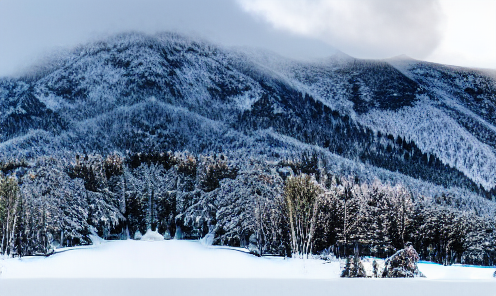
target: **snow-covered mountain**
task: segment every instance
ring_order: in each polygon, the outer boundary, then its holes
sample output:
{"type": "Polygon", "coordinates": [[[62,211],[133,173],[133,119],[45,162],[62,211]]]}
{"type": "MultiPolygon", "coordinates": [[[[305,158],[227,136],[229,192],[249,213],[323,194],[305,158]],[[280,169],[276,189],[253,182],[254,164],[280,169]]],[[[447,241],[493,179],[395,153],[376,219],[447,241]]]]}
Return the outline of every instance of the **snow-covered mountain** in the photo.
{"type": "MultiPolygon", "coordinates": [[[[91,152],[169,150],[185,149],[196,152],[219,151],[254,146],[254,140],[267,130],[272,135],[289,137],[305,144],[315,145],[345,158],[447,187],[455,185],[489,197],[496,192],[496,81],[483,71],[427,63],[403,57],[386,60],[361,60],[339,53],[325,60],[302,62],[288,59],[272,53],[248,49],[225,49],[209,43],[170,33],[150,36],[135,33],[121,35],[102,41],[82,46],[60,59],[21,78],[0,80],[0,152],[4,159],[31,157],[63,150],[91,152]]],[[[263,140],[255,141],[260,147],[274,145],[263,140]]]]}
{"type": "Polygon", "coordinates": [[[385,60],[362,60],[338,53],[326,59],[303,62],[282,57],[270,52],[243,48],[223,48],[203,40],[167,33],[151,36],[132,32],[82,46],[41,66],[21,77],[0,79],[0,210],[1,245],[0,254],[48,254],[57,246],[69,246],[90,243],[89,236],[96,233],[107,239],[125,239],[153,228],[168,237],[199,239],[208,235],[215,244],[246,247],[254,254],[291,255],[287,209],[284,200],[285,179],[292,174],[311,174],[319,188],[328,192],[319,203],[319,218],[312,252],[330,252],[343,257],[358,246],[363,254],[387,257],[411,240],[422,259],[444,263],[494,264],[496,250],[496,202],[496,81],[494,72],[433,64],[401,57],[385,60]]]}

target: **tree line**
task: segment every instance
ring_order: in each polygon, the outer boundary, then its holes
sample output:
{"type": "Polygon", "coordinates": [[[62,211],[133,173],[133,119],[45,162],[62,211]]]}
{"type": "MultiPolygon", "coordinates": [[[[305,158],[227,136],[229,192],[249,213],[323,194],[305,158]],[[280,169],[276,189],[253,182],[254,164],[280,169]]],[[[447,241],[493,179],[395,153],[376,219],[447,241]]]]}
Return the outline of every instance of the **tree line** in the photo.
{"type": "Polygon", "coordinates": [[[340,257],[356,254],[385,258],[404,246],[405,242],[412,242],[422,259],[445,264],[459,263],[493,265],[496,257],[496,222],[494,216],[483,215],[473,210],[459,208],[458,200],[447,194],[430,197],[412,195],[408,189],[400,184],[389,184],[376,180],[372,182],[363,181],[357,176],[342,176],[326,171],[316,154],[304,154],[298,159],[269,162],[262,158],[241,159],[227,153],[195,154],[187,152],[151,152],[101,155],[76,155],[71,159],[40,157],[33,163],[18,162],[18,173],[0,175],[0,217],[1,253],[10,256],[49,255],[58,247],[91,244],[90,234],[96,234],[106,239],[125,239],[137,237],[149,229],[158,231],[167,238],[196,239],[212,234],[214,244],[246,247],[255,255],[307,256],[324,252],[340,257]]]}
{"type": "Polygon", "coordinates": [[[473,212],[458,210],[450,205],[450,196],[446,195],[437,196],[433,198],[420,196],[416,200],[404,186],[384,184],[377,180],[372,183],[362,183],[353,177],[326,176],[320,183],[306,174],[288,179],[287,184],[288,207],[294,207],[298,223],[294,222],[295,228],[302,223],[307,231],[296,233],[298,247],[292,249],[304,254],[314,253],[319,250],[327,249],[336,256],[343,257],[354,254],[384,258],[403,248],[407,242],[411,242],[420,255],[421,259],[448,265],[455,263],[493,265],[496,258],[496,219],[492,217],[482,217],[473,212]],[[305,206],[292,206],[299,197],[305,206]],[[294,183],[300,187],[298,195],[294,193],[294,183]],[[305,239],[298,239],[298,233],[305,233],[305,239]],[[312,192],[312,194],[302,194],[305,192],[312,192]]]}

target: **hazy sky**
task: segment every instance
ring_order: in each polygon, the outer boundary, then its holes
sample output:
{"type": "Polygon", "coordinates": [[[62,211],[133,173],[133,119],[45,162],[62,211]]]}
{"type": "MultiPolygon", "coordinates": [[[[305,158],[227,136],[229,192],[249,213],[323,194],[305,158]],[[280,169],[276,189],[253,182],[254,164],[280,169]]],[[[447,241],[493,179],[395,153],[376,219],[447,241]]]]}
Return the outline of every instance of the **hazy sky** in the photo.
{"type": "Polygon", "coordinates": [[[202,36],[213,41],[228,45],[263,47],[287,56],[308,58],[329,56],[337,49],[356,57],[365,58],[384,58],[404,54],[419,59],[455,65],[491,68],[496,68],[496,0],[83,0],[0,0],[0,76],[15,75],[44,55],[122,31],[139,31],[152,34],[156,32],[172,30],[202,36]]]}

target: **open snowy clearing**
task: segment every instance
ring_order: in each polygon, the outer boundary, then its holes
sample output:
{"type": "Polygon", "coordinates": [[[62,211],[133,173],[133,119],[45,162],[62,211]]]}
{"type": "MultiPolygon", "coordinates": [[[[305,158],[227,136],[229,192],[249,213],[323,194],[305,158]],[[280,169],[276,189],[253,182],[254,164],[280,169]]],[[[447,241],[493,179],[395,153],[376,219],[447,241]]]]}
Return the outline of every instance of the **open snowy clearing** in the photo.
{"type": "Polygon", "coordinates": [[[206,246],[197,241],[170,240],[166,241],[103,241],[91,246],[68,249],[59,249],[57,253],[49,257],[29,257],[0,260],[1,271],[0,278],[0,295],[117,295],[160,294],[166,292],[170,295],[300,295],[307,294],[320,295],[496,295],[496,280],[491,276],[495,269],[457,266],[446,267],[434,264],[419,264],[420,269],[428,279],[339,279],[340,267],[338,262],[329,263],[319,260],[286,259],[277,257],[265,257],[259,258],[246,253],[243,249],[206,246]]]}
{"type": "Polygon", "coordinates": [[[325,279],[339,277],[339,262],[325,264],[320,260],[286,260],[280,257],[264,257],[260,258],[246,253],[240,249],[216,247],[207,247],[196,241],[175,240],[163,241],[140,241],[128,240],[126,241],[108,241],[96,246],[78,248],[68,251],[57,253],[48,257],[25,257],[21,259],[7,259],[0,263],[3,267],[0,278],[304,278],[325,279]]]}

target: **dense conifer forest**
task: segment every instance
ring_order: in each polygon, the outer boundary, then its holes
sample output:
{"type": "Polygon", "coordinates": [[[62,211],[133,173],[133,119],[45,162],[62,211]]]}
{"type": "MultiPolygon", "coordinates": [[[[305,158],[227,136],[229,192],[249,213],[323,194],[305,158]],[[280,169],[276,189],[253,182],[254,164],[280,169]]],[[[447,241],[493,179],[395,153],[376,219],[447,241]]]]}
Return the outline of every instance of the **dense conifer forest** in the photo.
{"type": "MultiPolygon", "coordinates": [[[[319,154],[304,153],[299,158],[268,161],[254,158],[243,160],[232,158],[225,154],[192,154],[188,152],[157,152],[149,153],[77,155],[72,159],[39,158],[22,177],[3,176],[0,183],[1,189],[2,252],[13,256],[38,255],[49,255],[55,247],[89,244],[88,234],[95,233],[107,240],[133,238],[151,229],[164,234],[166,238],[187,239],[199,239],[213,233],[215,244],[246,247],[255,255],[333,254],[341,257],[358,252],[364,256],[388,257],[408,242],[412,242],[422,259],[447,264],[457,263],[493,265],[495,256],[495,215],[484,215],[479,207],[465,204],[463,200],[447,194],[432,196],[413,195],[405,186],[384,183],[376,179],[371,182],[361,180],[359,176],[343,176],[326,172],[319,154]]],[[[11,163],[10,167],[24,168],[25,163],[11,163]]]]}

